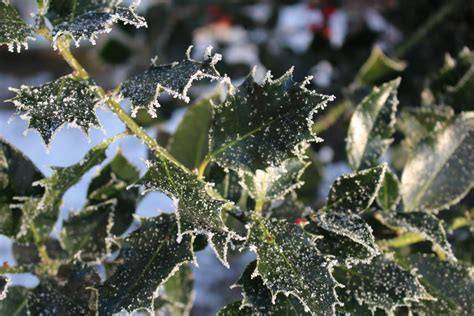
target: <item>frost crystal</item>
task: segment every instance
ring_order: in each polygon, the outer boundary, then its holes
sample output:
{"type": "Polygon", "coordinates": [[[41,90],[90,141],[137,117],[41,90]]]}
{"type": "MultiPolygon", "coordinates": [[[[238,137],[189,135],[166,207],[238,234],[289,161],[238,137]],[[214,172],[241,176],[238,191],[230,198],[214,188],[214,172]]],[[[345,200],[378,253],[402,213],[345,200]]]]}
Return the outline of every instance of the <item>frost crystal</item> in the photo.
{"type": "Polygon", "coordinates": [[[19,89],[9,88],[17,94],[11,101],[17,106],[17,113],[22,113],[21,117],[29,121],[29,128],[37,129],[47,146],[49,145],[54,135],[64,124],[75,127],[80,127],[87,135],[90,127],[101,127],[95,113],[95,108],[101,100],[96,95],[94,91],[94,83],[90,80],[82,80],[74,78],[71,74],[40,86],[23,86],[19,89]]]}
{"type": "Polygon", "coordinates": [[[156,108],[160,106],[157,99],[162,92],[166,92],[173,97],[184,101],[189,102],[188,92],[193,82],[206,78],[213,80],[220,80],[220,75],[214,66],[219,59],[214,55],[206,58],[203,62],[196,61],[188,58],[182,61],[164,65],[152,66],[143,73],[135,76],[123,82],[120,92],[122,97],[130,98],[132,105],[132,116],[135,116],[137,112],[140,108],[145,108],[151,116],[156,117],[156,108]]]}
{"type": "Polygon", "coordinates": [[[244,83],[236,89],[232,87],[226,100],[221,104],[214,106],[214,112],[212,125],[210,133],[210,157],[223,167],[254,172],[258,169],[264,170],[270,166],[278,166],[285,160],[296,156],[300,158],[304,155],[304,151],[310,142],[314,142],[319,140],[312,131],[313,117],[318,111],[326,107],[327,102],[334,100],[332,96],[322,95],[307,89],[303,85],[292,80],[292,74],[291,70],[278,79],[273,80],[270,75],[260,84],[255,82],[252,74],[249,75],[244,83]]]}
{"type": "Polygon", "coordinates": [[[22,47],[28,48],[27,40],[34,40],[33,33],[33,28],[25,23],[21,18],[16,10],[10,5],[6,2],[0,0],[0,45],[4,44],[8,45],[8,50],[12,52],[16,49],[18,53],[20,52],[22,47]]]}

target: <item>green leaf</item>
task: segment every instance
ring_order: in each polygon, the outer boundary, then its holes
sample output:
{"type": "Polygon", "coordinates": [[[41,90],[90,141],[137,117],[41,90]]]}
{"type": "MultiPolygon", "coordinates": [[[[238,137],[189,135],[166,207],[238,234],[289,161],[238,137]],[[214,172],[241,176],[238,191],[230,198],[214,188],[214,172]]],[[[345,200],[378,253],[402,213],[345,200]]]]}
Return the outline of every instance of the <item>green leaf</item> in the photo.
{"type": "Polygon", "coordinates": [[[400,260],[410,268],[416,268],[422,283],[428,291],[437,301],[424,302],[421,306],[421,311],[433,315],[472,315],[474,311],[474,302],[472,299],[474,296],[474,280],[472,272],[472,267],[468,267],[449,261],[441,261],[434,256],[428,255],[414,254],[400,260]]]}
{"type": "Polygon", "coordinates": [[[222,104],[214,106],[212,126],[210,132],[210,151],[209,158],[219,163],[222,167],[253,172],[259,169],[264,171],[267,167],[281,165],[286,159],[296,157],[302,158],[309,143],[320,140],[312,131],[313,117],[318,111],[326,107],[327,102],[332,101],[334,97],[319,94],[306,88],[307,80],[301,83],[293,82],[292,77],[292,69],[276,80],[272,80],[269,74],[261,84],[254,82],[253,74],[249,75],[244,83],[238,89],[231,86],[227,98],[222,104]]]}
{"type": "Polygon", "coordinates": [[[391,74],[397,72],[403,71],[406,67],[406,62],[398,60],[392,59],[385,55],[383,51],[378,46],[374,46],[369,57],[364,64],[360,69],[357,75],[355,81],[367,85],[372,85],[391,74]]]}
{"type": "Polygon", "coordinates": [[[264,284],[271,292],[272,301],[275,302],[278,293],[295,297],[311,315],[335,314],[335,305],[339,304],[335,290],[338,284],[331,274],[334,262],[320,254],[315,244],[315,237],[304,231],[299,225],[289,224],[284,221],[268,220],[261,218],[255,218],[255,221],[249,229],[246,245],[257,255],[257,264],[252,276],[260,276],[264,284]]]}
{"type": "Polygon", "coordinates": [[[252,315],[252,311],[253,312],[251,308],[247,306],[242,307],[242,303],[241,301],[237,301],[226,305],[219,311],[217,315],[220,316],[245,316],[252,315]]]}
{"type": "Polygon", "coordinates": [[[72,215],[68,220],[63,223],[63,230],[61,234],[61,241],[64,246],[72,255],[80,251],[80,259],[89,261],[100,260],[109,255],[112,249],[111,237],[121,235],[129,227],[133,220],[133,214],[135,213],[138,196],[138,187],[126,188],[139,179],[139,174],[135,167],[128,162],[120,151],[111,162],[105,166],[97,176],[93,178],[88,190],[88,201],[84,209],[80,213],[72,215]]]}
{"type": "Polygon", "coordinates": [[[299,219],[303,218],[305,211],[306,211],[304,203],[300,201],[295,193],[292,193],[283,200],[281,204],[271,205],[265,214],[265,216],[280,219],[284,219],[290,222],[294,222],[299,219]]]}
{"type": "Polygon", "coordinates": [[[153,65],[143,73],[132,77],[122,83],[120,91],[121,97],[130,98],[132,105],[132,117],[136,116],[137,111],[142,108],[146,109],[152,117],[156,117],[156,108],[160,106],[157,99],[162,92],[165,92],[176,98],[189,102],[188,92],[193,82],[201,79],[208,78],[215,81],[221,77],[215,68],[215,64],[220,60],[221,55],[217,54],[211,56],[210,51],[207,51],[203,62],[193,60],[189,57],[190,51],[188,50],[187,55],[187,59],[169,64],[163,65],[153,65]]]}
{"type": "Polygon", "coordinates": [[[32,186],[33,183],[43,178],[42,174],[33,163],[16,148],[0,137],[0,233],[7,236],[12,237],[18,233],[21,221],[21,211],[15,208],[9,206],[18,202],[15,197],[39,197],[43,192],[43,188],[32,186]]]}
{"type": "Polygon", "coordinates": [[[387,164],[383,164],[376,167],[356,172],[351,174],[338,177],[333,184],[330,190],[326,205],[324,209],[334,212],[349,213],[360,213],[369,208],[375,199],[381,187],[387,168],[387,164]]]}
{"type": "Polygon", "coordinates": [[[418,280],[412,273],[403,269],[390,259],[382,255],[376,257],[369,263],[361,263],[349,269],[342,267],[336,268],[335,273],[336,278],[345,286],[344,290],[348,298],[355,298],[360,307],[365,303],[373,312],[377,308],[384,309],[388,314],[392,315],[396,308],[402,306],[409,306],[422,300],[432,299],[418,280]]]}
{"type": "Polygon", "coordinates": [[[8,45],[8,50],[12,53],[16,47],[18,54],[21,50],[22,46],[26,49],[28,48],[28,40],[34,40],[33,33],[33,28],[24,22],[14,7],[3,1],[0,1],[0,45],[8,45]]]}
{"type": "Polygon", "coordinates": [[[54,81],[38,86],[26,86],[22,85],[20,89],[9,88],[17,94],[11,101],[17,108],[17,113],[24,119],[28,121],[28,128],[36,129],[40,134],[46,144],[49,145],[55,133],[64,125],[79,127],[88,135],[88,132],[91,127],[101,128],[95,113],[95,108],[101,100],[96,95],[94,91],[94,82],[91,80],[83,80],[75,78],[71,75],[58,78],[54,81]]]}
{"type": "Polygon", "coordinates": [[[145,186],[145,192],[154,191],[159,191],[163,192],[172,198],[176,206],[176,213],[178,224],[178,232],[179,238],[189,234],[191,235],[206,234],[219,259],[224,265],[228,266],[227,259],[227,247],[231,239],[243,239],[238,235],[227,228],[223,221],[222,212],[233,208],[232,203],[227,201],[218,199],[209,184],[199,180],[193,175],[173,163],[160,158],[160,160],[148,161],[148,171],[138,183],[145,186]]]}
{"type": "Polygon", "coordinates": [[[176,273],[167,280],[163,287],[164,291],[162,296],[165,302],[166,302],[164,308],[168,310],[173,315],[189,316],[191,310],[194,298],[194,281],[190,265],[182,265],[176,273]]]}
{"type": "Polygon", "coordinates": [[[346,149],[349,163],[353,169],[364,169],[375,166],[383,154],[393,141],[392,136],[395,130],[396,114],[398,102],[397,95],[397,90],[400,83],[400,77],[398,79],[388,82],[378,87],[374,87],[371,93],[365,98],[361,102],[356,108],[349,124],[346,149]]]}
{"type": "Polygon", "coordinates": [[[275,301],[272,301],[272,295],[270,290],[265,285],[261,277],[253,274],[256,268],[256,261],[252,261],[247,267],[237,282],[233,287],[241,287],[243,298],[241,302],[240,308],[245,310],[248,309],[254,314],[263,315],[309,315],[309,313],[304,311],[304,309],[300,302],[295,298],[291,296],[288,297],[280,294],[276,297],[275,301]]]}
{"type": "Polygon", "coordinates": [[[60,266],[56,278],[43,278],[38,286],[31,291],[28,301],[28,314],[33,316],[40,315],[95,315],[96,309],[96,294],[92,288],[100,283],[100,278],[93,268],[82,263],[76,262],[60,266]]]}
{"type": "Polygon", "coordinates": [[[0,275],[0,300],[2,300],[6,298],[9,286],[10,281],[9,277],[4,275],[0,275]]]}
{"type": "Polygon", "coordinates": [[[208,152],[208,132],[210,127],[212,116],[212,108],[211,104],[212,100],[217,99],[217,93],[213,93],[213,94],[200,100],[194,104],[188,109],[173,135],[170,139],[168,146],[168,151],[179,161],[190,170],[197,169],[208,152]]]}
{"type": "Polygon", "coordinates": [[[437,102],[452,105],[456,110],[469,111],[473,111],[474,109],[473,103],[474,99],[474,53],[466,47],[459,53],[458,58],[454,59],[449,55],[447,55],[444,66],[431,82],[430,88],[437,102]]]}
{"type": "Polygon", "coordinates": [[[263,170],[258,170],[254,173],[243,171],[240,172],[241,181],[240,183],[242,186],[254,200],[269,201],[280,199],[282,199],[289,193],[302,186],[303,182],[299,180],[309,163],[301,161],[296,158],[292,158],[285,160],[280,166],[270,166],[263,170]]]}
{"type": "Polygon", "coordinates": [[[77,183],[86,172],[106,159],[106,150],[110,144],[124,135],[119,134],[100,143],[94,147],[85,155],[81,161],[76,164],[66,167],[53,167],[53,174],[46,178],[39,180],[34,184],[44,188],[44,193],[41,198],[32,198],[24,200],[19,206],[23,213],[22,225],[19,233],[16,237],[26,241],[31,241],[30,231],[31,225],[35,225],[35,229],[40,236],[46,236],[50,232],[56,221],[62,201],[63,196],[67,190],[77,183]]]}
{"type": "Polygon", "coordinates": [[[158,217],[141,220],[141,227],[122,240],[117,240],[121,245],[120,255],[116,260],[118,265],[113,275],[97,288],[99,298],[98,302],[99,314],[104,315],[110,315],[124,310],[131,312],[140,309],[154,310],[153,301],[157,289],[167,281],[178,269],[182,265],[194,260],[192,248],[192,236],[185,236],[177,243],[178,229],[175,216],[170,214],[163,214],[158,217]]]}
{"type": "Polygon", "coordinates": [[[452,122],[455,114],[452,108],[447,106],[440,106],[430,105],[414,108],[404,107],[400,117],[397,122],[398,129],[404,133],[405,137],[404,144],[411,149],[415,148],[420,141],[431,138],[435,134],[439,132],[452,122]]]}
{"type": "Polygon", "coordinates": [[[427,140],[418,144],[405,166],[401,178],[401,193],[406,212],[415,210],[436,212],[454,205],[466,195],[474,185],[474,160],[472,154],[474,147],[474,112],[466,112],[459,115],[448,127],[436,134],[432,140],[427,140]]]}
{"type": "Polygon", "coordinates": [[[313,234],[323,236],[323,238],[317,240],[316,245],[322,253],[334,255],[340,264],[350,265],[353,263],[364,262],[369,263],[373,257],[380,253],[372,233],[372,229],[362,218],[355,214],[333,213],[328,213],[324,212],[315,215],[315,217],[304,229],[313,234]]]}
{"type": "Polygon", "coordinates": [[[50,1],[48,11],[46,15],[53,25],[53,41],[56,42],[59,37],[66,35],[72,37],[77,47],[84,38],[94,44],[96,39],[99,34],[110,32],[113,24],[120,21],[126,24],[131,24],[138,28],[148,26],[144,18],[137,15],[135,11],[139,1],[134,1],[129,5],[121,5],[121,1],[69,0],[64,1],[56,0],[50,1]]]}
{"type": "Polygon", "coordinates": [[[419,233],[426,239],[432,242],[437,247],[451,260],[456,261],[456,259],[452,251],[451,246],[448,242],[444,225],[444,222],[432,214],[423,212],[410,212],[408,213],[398,213],[382,215],[383,222],[388,226],[404,228],[407,231],[419,233]]]}
{"type": "Polygon", "coordinates": [[[376,199],[377,203],[383,210],[387,211],[391,211],[395,210],[401,199],[400,190],[400,183],[396,174],[389,168],[387,168],[383,181],[377,195],[376,199]]]}
{"type": "Polygon", "coordinates": [[[0,315],[17,316],[27,316],[27,309],[26,309],[28,297],[29,289],[19,286],[12,286],[8,288],[6,298],[0,300],[0,315]]]}

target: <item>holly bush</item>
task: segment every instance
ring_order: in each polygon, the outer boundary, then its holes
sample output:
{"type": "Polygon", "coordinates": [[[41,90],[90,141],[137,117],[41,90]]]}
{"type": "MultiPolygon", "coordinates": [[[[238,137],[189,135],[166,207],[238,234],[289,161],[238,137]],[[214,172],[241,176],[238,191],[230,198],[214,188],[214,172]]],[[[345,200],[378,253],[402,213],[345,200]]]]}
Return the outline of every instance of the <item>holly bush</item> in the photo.
{"type": "Polygon", "coordinates": [[[109,315],[125,312],[189,314],[193,295],[190,264],[196,263],[195,253],[209,245],[223,265],[229,267],[229,253],[251,251],[257,258],[247,266],[235,284],[242,292],[242,300],[224,306],[218,315],[304,315],[365,314],[470,315],[474,313],[473,271],[469,261],[456,258],[456,239],[448,238],[456,230],[472,227],[473,210],[460,203],[474,185],[474,112],[469,110],[474,100],[474,54],[465,48],[456,59],[449,57],[423,93],[423,106],[399,108],[397,94],[401,77],[367,89],[377,78],[403,70],[404,64],[375,49],[348,90],[369,92],[356,104],[349,99],[337,104],[334,97],[311,90],[309,77],[301,82],[294,81],[291,69],[277,79],[269,73],[258,83],[252,71],[239,86],[217,70],[222,56],[208,49],[201,60],[193,60],[189,51],[183,54],[183,60],[165,65],[155,64],[108,92],[99,86],[71,53],[70,45],[94,40],[119,22],[143,28],[147,22],[136,13],[137,1],[127,5],[118,1],[39,1],[34,25],[27,25],[7,0],[0,1],[0,43],[19,53],[36,34],[43,36],[71,67],[73,72],[45,84],[15,88],[11,101],[30,129],[38,131],[47,147],[58,129],[65,125],[80,128],[87,134],[91,127],[101,127],[94,110],[98,107],[109,108],[127,127],[127,132],[111,137],[90,150],[77,165],[55,167],[48,178],[12,144],[0,139],[0,233],[14,240],[16,266],[2,266],[0,311],[2,315],[109,315]],[[335,179],[324,205],[313,206],[304,198],[316,168],[311,145],[323,140],[316,135],[341,107],[352,113],[347,133],[346,152],[352,171],[335,179]],[[135,166],[120,152],[101,168],[89,185],[84,208],[63,221],[59,241],[49,237],[66,191],[77,183],[86,172],[105,161],[108,146],[126,134],[140,138],[151,150],[146,172],[141,178],[135,166]],[[203,80],[214,84],[214,92],[192,104],[166,146],[159,143],[136,122],[135,115],[144,110],[154,118],[162,92],[190,103],[189,90],[194,82],[203,80]],[[175,213],[143,218],[133,216],[141,194],[154,191],[163,192],[174,201],[175,213]],[[9,274],[31,272],[40,280],[36,287],[9,286],[9,274]],[[131,104],[130,116],[119,103],[126,98],[131,104]],[[137,230],[127,231],[134,220],[140,222],[137,230]]]}

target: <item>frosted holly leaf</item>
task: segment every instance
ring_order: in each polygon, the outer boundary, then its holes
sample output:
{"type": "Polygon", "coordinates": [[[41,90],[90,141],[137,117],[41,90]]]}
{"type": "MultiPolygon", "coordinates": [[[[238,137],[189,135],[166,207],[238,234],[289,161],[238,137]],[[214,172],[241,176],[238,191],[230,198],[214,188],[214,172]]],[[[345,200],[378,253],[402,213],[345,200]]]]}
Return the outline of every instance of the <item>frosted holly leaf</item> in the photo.
{"type": "Polygon", "coordinates": [[[74,262],[60,266],[56,278],[45,277],[40,280],[40,284],[32,290],[29,296],[27,307],[29,315],[96,315],[96,294],[92,288],[100,283],[100,278],[93,267],[78,262],[74,262]]]}
{"type": "Polygon", "coordinates": [[[392,136],[395,130],[396,114],[398,102],[397,95],[397,90],[400,83],[400,78],[386,83],[378,87],[374,87],[371,93],[365,98],[361,102],[356,108],[349,124],[346,149],[349,163],[353,169],[365,169],[374,166],[393,141],[392,136]]]}
{"type": "Polygon", "coordinates": [[[114,23],[121,22],[125,24],[130,24],[138,28],[148,26],[144,18],[136,14],[136,9],[140,1],[134,1],[130,4],[122,4],[122,0],[86,0],[76,1],[69,0],[65,1],[51,1],[46,16],[53,25],[52,33],[55,44],[59,37],[66,35],[70,37],[74,40],[76,46],[79,46],[81,40],[88,40],[94,45],[98,35],[110,32],[114,23]]]}
{"type": "Polygon", "coordinates": [[[38,86],[28,86],[22,85],[20,89],[9,88],[17,94],[11,101],[16,106],[18,114],[22,113],[21,117],[29,122],[28,127],[38,131],[46,144],[49,145],[56,131],[64,125],[81,128],[88,135],[89,128],[94,127],[101,128],[95,113],[95,108],[101,100],[94,92],[95,87],[93,80],[86,80],[78,79],[71,75],[67,75],[59,78],[54,81],[38,86]]]}
{"type": "Polygon", "coordinates": [[[265,285],[261,277],[257,275],[253,275],[256,267],[256,261],[253,261],[248,265],[236,284],[231,287],[234,288],[236,287],[241,288],[243,298],[240,304],[240,309],[251,311],[247,315],[251,314],[266,315],[309,315],[309,313],[304,311],[304,309],[300,302],[293,296],[287,296],[279,294],[274,302],[272,302],[272,295],[270,290],[265,285]]]}
{"type": "Polygon", "coordinates": [[[88,189],[88,200],[83,210],[79,213],[71,215],[63,224],[63,230],[61,234],[61,241],[65,249],[72,254],[80,253],[81,260],[91,261],[100,260],[109,255],[112,249],[110,238],[114,236],[120,236],[132,224],[138,198],[138,188],[134,187],[126,189],[139,178],[139,174],[135,167],[119,152],[110,163],[105,166],[97,176],[93,178],[88,189]]]}
{"type": "Polygon", "coordinates": [[[338,177],[333,184],[330,190],[326,205],[324,209],[331,212],[352,213],[360,213],[369,208],[375,199],[383,182],[387,167],[385,163],[376,167],[355,172],[351,174],[338,177]]]}
{"type": "Polygon", "coordinates": [[[23,316],[27,315],[26,303],[27,304],[29,289],[21,286],[10,286],[7,293],[5,298],[0,301],[0,314],[2,315],[23,316]]]}
{"type": "Polygon", "coordinates": [[[451,123],[455,116],[455,114],[452,108],[448,106],[440,106],[430,105],[414,108],[405,107],[402,111],[400,117],[397,122],[398,129],[404,133],[405,137],[404,144],[408,146],[411,149],[415,148],[420,141],[430,138],[451,123]]]}
{"type": "Polygon", "coordinates": [[[344,284],[345,288],[341,290],[345,292],[350,297],[354,297],[360,306],[364,304],[368,305],[373,312],[378,308],[386,311],[389,315],[393,315],[396,308],[403,306],[410,306],[423,300],[428,300],[433,299],[421,284],[415,275],[410,272],[402,268],[390,259],[382,255],[376,257],[369,263],[361,263],[349,269],[342,267],[338,267],[335,274],[340,282],[344,284]]]}
{"type": "Polygon", "coordinates": [[[447,208],[461,200],[471,189],[474,184],[474,160],[472,156],[474,149],[474,112],[465,112],[458,115],[452,123],[429,140],[419,143],[406,163],[401,178],[401,194],[406,212],[415,210],[436,212],[447,208]]]}
{"type": "Polygon", "coordinates": [[[445,59],[445,63],[441,70],[433,79],[430,85],[430,89],[434,95],[436,101],[454,106],[457,110],[470,111],[474,109],[472,102],[474,98],[474,53],[469,48],[465,47],[458,55],[456,59],[453,58],[448,54],[445,59]]]}
{"type": "Polygon", "coordinates": [[[67,190],[77,183],[86,172],[106,159],[106,150],[108,146],[122,135],[118,135],[102,142],[95,146],[85,155],[81,161],[76,164],[66,167],[52,167],[53,171],[52,175],[36,182],[34,184],[44,189],[44,194],[39,198],[30,198],[19,202],[24,202],[18,205],[23,213],[22,224],[17,237],[23,239],[24,241],[33,240],[29,230],[31,222],[33,221],[40,235],[47,235],[55,224],[59,211],[63,196],[67,190]]]}
{"type": "Polygon", "coordinates": [[[172,198],[176,206],[176,213],[178,224],[178,238],[182,238],[185,235],[192,235],[205,234],[213,247],[219,259],[224,265],[228,266],[227,259],[227,247],[229,242],[233,239],[243,239],[238,234],[232,231],[224,224],[222,212],[233,208],[232,203],[228,201],[217,199],[216,194],[212,192],[210,185],[197,179],[197,178],[172,162],[162,159],[158,159],[153,161],[148,161],[148,171],[137,183],[145,186],[145,192],[154,191],[159,191],[163,192],[172,198]]]}
{"type": "Polygon", "coordinates": [[[252,72],[247,78],[243,84],[237,88],[231,87],[226,99],[222,104],[215,105],[213,111],[213,119],[210,134],[210,152],[208,157],[226,168],[254,172],[259,169],[264,171],[267,167],[281,165],[285,160],[296,156],[300,158],[304,156],[305,150],[311,142],[322,141],[312,131],[314,115],[320,110],[324,109],[329,101],[333,101],[334,97],[320,94],[306,88],[308,80],[300,83],[292,81],[292,68],[279,79],[272,80],[270,73],[262,83],[255,83],[252,72]]]}
{"type": "Polygon", "coordinates": [[[420,277],[421,282],[425,285],[430,294],[437,300],[435,301],[426,301],[415,307],[421,314],[426,313],[436,315],[464,315],[466,316],[474,314],[474,284],[473,271],[472,267],[448,261],[441,261],[433,255],[419,254],[413,254],[402,260],[402,264],[410,268],[416,268],[416,272],[420,277]]]}
{"type": "Polygon", "coordinates": [[[395,210],[401,199],[400,192],[400,183],[398,178],[396,174],[389,168],[387,168],[383,181],[377,195],[376,200],[378,205],[385,211],[391,211],[395,210]]]}
{"type": "Polygon", "coordinates": [[[4,275],[0,275],[0,300],[2,300],[6,298],[10,282],[10,278],[8,276],[4,275]]]}
{"type": "Polygon", "coordinates": [[[241,179],[240,183],[242,186],[254,200],[270,201],[284,198],[289,193],[302,186],[303,182],[299,180],[309,163],[295,158],[291,158],[286,160],[279,166],[270,166],[263,170],[258,169],[254,173],[242,170],[239,172],[241,179]]]}
{"type": "Polygon", "coordinates": [[[442,251],[447,257],[450,260],[456,261],[457,260],[454,255],[447,239],[444,222],[432,214],[424,212],[410,212],[408,213],[398,213],[383,215],[382,218],[385,224],[389,225],[389,226],[402,228],[407,231],[419,233],[427,240],[431,241],[435,247],[442,251]]]}
{"type": "Polygon", "coordinates": [[[177,272],[180,266],[194,260],[192,245],[193,237],[185,236],[177,243],[178,229],[175,216],[171,214],[163,214],[158,217],[146,219],[141,219],[141,225],[139,229],[131,233],[128,237],[118,240],[121,246],[120,254],[116,260],[118,265],[114,273],[101,285],[96,288],[98,292],[98,310],[100,315],[110,315],[125,310],[130,313],[136,310],[143,309],[153,312],[153,300],[158,289],[173,275],[177,272]]]}
{"type": "Polygon", "coordinates": [[[44,177],[34,164],[16,148],[0,137],[0,233],[10,237],[14,237],[18,233],[22,216],[21,211],[10,206],[17,203],[17,197],[39,197],[43,192],[43,188],[31,186],[35,182],[44,177]]]}
{"type": "Polygon", "coordinates": [[[160,106],[157,99],[161,93],[166,92],[174,98],[180,99],[186,102],[190,100],[188,94],[193,82],[207,78],[211,80],[216,80],[220,79],[220,74],[215,68],[215,64],[220,60],[221,56],[220,54],[211,55],[210,50],[206,53],[204,62],[194,60],[189,57],[190,52],[188,49],[187,58],[181,61],[163,65],[153,65],[143,73],[134,76],[122,83],[120,91],[121,97],[130,98],[132,105],[132,116],[134,117],[139,109],[145,108],[152,117],[156,117],[156,108],[160,106]]]}
{"type": "Polygon", "coordinates": [[[265,216],[281,219],[285,219],[293,223],[303,218],[305,211],[306,213],[306,208],[304,204],[298,199],[296,194],[292,193],[283,200],[281,204],[273,205],[266,211],[265,216]]]}
{"type": "Polygon", "coordinates": [[[190,313],[195,295],[194,290],[194,280],[191,268],[189,265],[182,265],[176,273],[167,280],[163,287],[163,293],[160,293],[160,296],[155,299],[154,304],[154,309],[160,311],[167,310],[172,315],[177,315],[188,316],[190,313]]]}
{"type": "Polygon", "coordinates": [[[322,253],[334,255],[338,260],[340,264],[350,265],[353,263],[364,262],[369,263],[373,257],[380,253],[372,233],[372,229],[362,218],[355,214],[333,213],[328,213],[324,212],[315,215],[315,217],[304,229],[313,234],[319,235],[324,237],[316,241],[316,246],[320,249],[322,253]]]}
{"type": "Polygon", "coordinates": [[[4,1],[0,1],[0,45],[7,45],[10,52],[12,52],[16,49],[19,54],[23,46],[26,50],[28,47],[28,40],[34,40],[33,33],[33,28],[27,24],[25,22],[19,15],[15,8],[11,5],[4,1]]]}
{"type": "Polygon", "coordinates": [[[255,218],[254,222],[249,228],[246,244],[257,256],[257,262],[255,270],[252,275],[261,277],[265,286],[271,291],[271,299],[274,304],[279,293],[293,296],[304,306],[304,310],[313,315],[335,314],[335,305],[340,303],[337,298],[335,288],[339,285],[331,274],[335,262],[320,254],[316,246],[316,237],[306,232],[298,225],[290,224],[284,221],[272,220],[266,220],[262,218],[255,218]]]}
{"type": "Polygon", "coordinates": [[[177,128],[174,134],[170,138],[168,146],[168,151],[185,166],[191,170],[198,168],[201,162],[205,157],[208,151],[208,133],[212,117],[212,111],[211,100],[218,100],[218,94],[219,90],[208,96],[203,98],[190,106],[177,128]]]}
{"type": "Polygon", "coordinates": [[[240,301],[235,301],[237,302],[230,303],[224,306],[217,314],[217,316],[245,316],[250,315],[252,314],[252,310],[250,307],[246,306],[242,307],[242,302],[240,301]]]}

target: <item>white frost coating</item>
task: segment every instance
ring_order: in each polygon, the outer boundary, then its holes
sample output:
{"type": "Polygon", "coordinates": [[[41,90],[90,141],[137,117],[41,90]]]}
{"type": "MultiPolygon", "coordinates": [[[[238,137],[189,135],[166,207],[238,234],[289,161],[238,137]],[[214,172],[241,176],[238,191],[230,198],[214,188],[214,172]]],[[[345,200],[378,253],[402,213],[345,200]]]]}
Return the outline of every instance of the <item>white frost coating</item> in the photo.
{"type": "Polygon", "coordinates": [[[1,276],[6,279],[5,280],[6,283],[3,289],[0,293],[0,300],[1,300],[5,299],[8,293],[8,289],[11,283],[11,280],[9,276],[7,275],[3,275],[1,276]]]}

